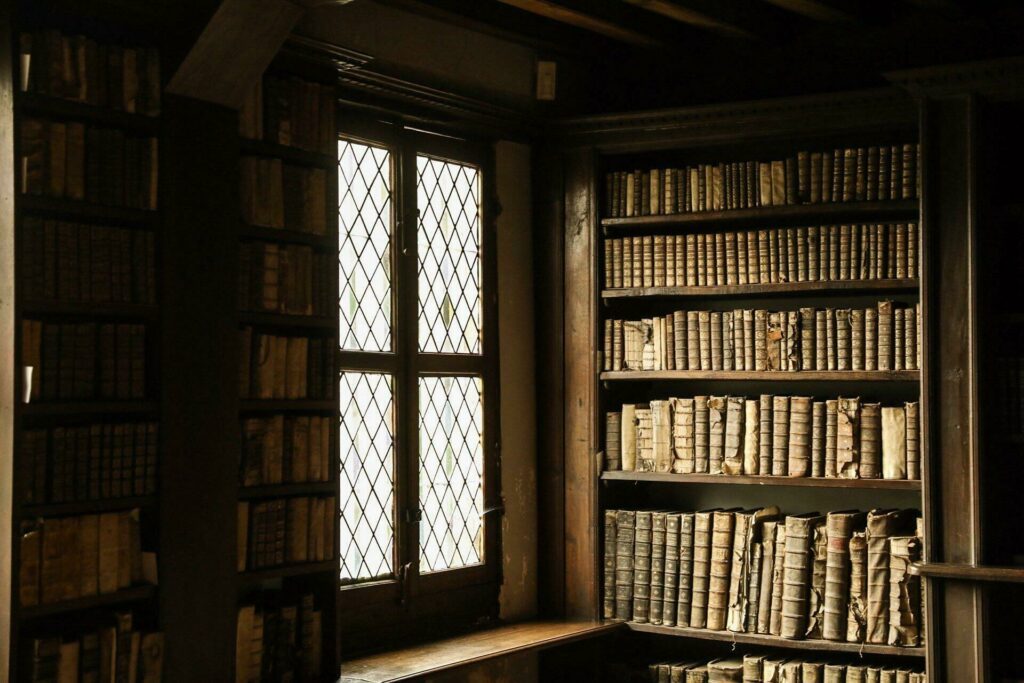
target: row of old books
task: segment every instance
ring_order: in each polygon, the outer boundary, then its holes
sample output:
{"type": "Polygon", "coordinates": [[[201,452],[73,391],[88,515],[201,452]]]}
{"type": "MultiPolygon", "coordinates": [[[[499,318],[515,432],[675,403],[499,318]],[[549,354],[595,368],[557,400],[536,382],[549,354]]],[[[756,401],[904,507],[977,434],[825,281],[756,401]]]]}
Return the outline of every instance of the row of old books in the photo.
{"type": "Polygon", "coordinates": [[[158,142],[155,137],[130,135],[121,130],[94,126],[76,122],[48,121],[26,117],[19,126],[21,193],[84,201],[109,206],[153,210],[157,209],[158,142]]]}
{"type": "Polygon", "coordinates": [[[283,245],[261,242],[243,242],[240,246],[239,291],[239,305],[242,310],[263,311],[302,315],[328,315],[337,302],[337,295],[331,293],[330,280],[330,267],[336,264],[336,256],[315,253],[311,247],[298,245],[283,245]]]}
{"type": "Polygon", "coordinates": [[[239,133],[243,138],[260,140],[332,155],[336,154],[337,134],[335,127],[335,100],[333,87],[303,80],[293,77],[283,78],[268,76],[250,91],[239,112],[239,133]]]}
{"type": "Polygon", "coordinates": [[[23,222],[22,271],[22,294],[27,301],[58,301],[63,302],[152,304],[156,298],[154,233],[145,231],[26,217],[23,222]]]}
{"type": "Polygon", "coordinates": [[[321,337],[287,336],[268,334],[247,327],[240,331],[240,397],[258,399],[331,399],[334,394],[334,382],[331,378],[335,365],[336,342],[334,338],[321,337]]]}
{"type": "Polygon", "coordinates": [[[243,220],[249,225],[295,231],[320,235],[326,234],[327,224],[327,174],[323,169],[309,168],[283,163],[280,159],[246,156],[241,159],[240,173],[241,208],[243,220]]]}
{"type": "Polygon", "coordinates": [[[95,626],[76,627],[72,633],[58,636],[31,638],[26,649],[25,680],[33,683],[160,683],[163,663],[164,640],[162,632],[137,629],[131,612],[117,612],[101,619],[101,623],[95,626]]]}
{"type": "Polygon", "coordinates": [[[124,511],[67,517],[54,517],[23,522],[20,533],[19,599],[22,606],[54,603],[102,594],[107,594],[145,582],[155,583],[155,555],[141,550],[140,514],[138,509],[124,511]]]}
{"type": "Polygon", "coordinates": [[[19,85],[21,91],[65,99],[126,112],[155,116],[160,114],[161,97],[160,57],[157,48],[120,45],[96,40],[82,35],[67,35],[55,29],[32,32],[19,35],[19,85]]]}
{"type": "Polygon", "coordinates": [[[994,404],[997,410],[996,419],[1000,433],[1004,436],[1019,436],[1024,434],[1024,357],[1000,356],[995,359],[995,373],[996,383],[994,404]]]}
{"type": "Polygon", "coordinates": [[[290,564],[325,561],[334,557],[335,518],[337,513],[335,498],[331,497],[295,497],[254,502],[240,502],[238,508],[238,570],[242,571],[290,564]]]}
{"type": "Polygon", "coordinates": [[[917,370],[920,363],[920,304],[895,304],[890,301],[880,301],[875,308],[803,308],[787,311],[770,311],[763,309],[740,309],[723,311],[691,310],[638,320],[605,319],[603,367],[605,371],[696,370],[730,371],[735,370],[776,371],[917,370]]]}
{"type": "Polygon", "coordinates": [[[60,503],[155,494],[157,474],[158,424],[154,422],[134,422],[130,423],[99,423],[24,430],[19,451],[20,465],[25,474],[24,501],[28,503],[60,503]]]}
{"type": "Polygon", "coordinates": [[[623,404],[620,410],[606,413],[605,446],[605,470],[802,477],[920,479],[920,447],[919,404],[913,401],[894,407],[855,398],[816,400],[810,397],[763,394],[753,399],[741,396],[700,396],[651,401],[646,404],[623,404]]]}
{"type": "Polygon", "coordinates": [[[604,560],[603,617],[660,625],[778,636],[789,639],[811,639],[914,647],[921,644],[922,588],[920,578],[907,572],[908,566],[921,558],[922,536],[920,518],[915,510],[876,509],[866,513],[853,510],[783,515],[775,506],[754,509],[719,509],[690,512],[607,510],[604,516],[604,560]]]}
{"type": "Polygon", "coordinates": [[[121,323],[47,323],[27,319],[22,322],[22,364],[33,368],[32,381],[32,396],[43,400],[106,399],[138,399],[146,396],[146,330],[144,325],[121,323]]]}
{"type": "Polygon", "coordinates": [[[237,615],[235,683],[274,683],[278,681],[320,681],[323,655],[323,613],[316,605],[313,595],[308,593],[294,598],[275,591],[260,594],[258,602],[241,606],[237,615]]]}
{"type": "Polygon", "coordinates": [[[242,454],[240,473],[241,486],[255,486],[288,483],[297,483],[329,481],[331,477],[331,418],[315,416],[276,416],[243,419],[241,424],[242,454]]]}
{"type": "Polygon", "coordinates": [[[803,151],[781,160],[724,162],[692,165],[684,167],[612,172],[605,175],[605,217],[616,218],[787,205],[861,201],[912,199],[919,196],[919,145],[912,143],[836,149],[812,152],[803,151]]]}
{"type": "Polygon", "coordinates": [[[885,279],[917,277],[919,269],[917,225],[913,223],[894,224],[849,224],[676,235],[649,235],[604,239],[604,283],[607,288],[637,287],[708,286],[885,279]]]}
{"type": "Polygon", "coordinates": [[[748,654],[741,657],[722,658],[709,661],[679,661],[649,665],[647,670],[649,683],[928,683],[926,674],[911,667],[837,663],[828,663],[774,655],[748,654]]]}

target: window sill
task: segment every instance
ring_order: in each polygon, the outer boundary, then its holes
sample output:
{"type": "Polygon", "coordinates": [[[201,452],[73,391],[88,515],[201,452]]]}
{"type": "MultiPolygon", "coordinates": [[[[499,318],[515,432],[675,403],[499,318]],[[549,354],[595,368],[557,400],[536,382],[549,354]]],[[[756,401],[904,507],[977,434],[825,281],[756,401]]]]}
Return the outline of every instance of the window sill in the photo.
{"type": "Polygon", "coordinates": [[[339,683],[388,683],[410,680],[427,675],[513,654],[542,649],[604,635],[622,628],[622,623],[591,621],[533,621],[503,626],[443,640],[342,662],[339,683]]]}

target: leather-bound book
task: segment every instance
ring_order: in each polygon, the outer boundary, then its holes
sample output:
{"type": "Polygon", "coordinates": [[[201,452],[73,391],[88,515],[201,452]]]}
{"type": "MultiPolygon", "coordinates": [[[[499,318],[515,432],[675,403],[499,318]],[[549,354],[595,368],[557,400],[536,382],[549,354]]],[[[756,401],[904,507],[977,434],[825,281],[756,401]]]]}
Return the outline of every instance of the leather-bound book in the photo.
{"type": "Polygon", "coordinates": [[[662,625],[662,613],[664,598],[664,577],[665,545],[667,513],[663,511],[654,511],[651,515],[652,522],[651,539],[649,614],[648,619],[650,624],[662,625]]]}
{"type": "Polygon", "coordinates": [[[772,417],[772,461],[770,474],[774,476],[786,476],[788,462],[790,408],[790,396],[773,396],[772,417]]]}
{"type": "Polygon", "coordinates": [[[769,634],[774,635],[780,635],[782,626],[782,616],[784,587],[786,542],[786,524],[784,520],[778,522],[776,529],[775,554],[771,582],[771,594],[769,620],[769,634]]]}
{"type": "Polygon", "coordinates": [[[679,536],[678,565],[679,569],[678,592],[676,615],[676,625],[683,627],[691,625],[691,613],[694,567],[694,535],[695,515],[691,512],[685,512],[679,514],[679,536]]]}
{"type": "Polygon", "coordinates": [[[634,573],[635,522],[636,512],[628,510],[616,510],[616,548],[615,579],[616,601],[615,618],[627,620],[632,618],[633,608],[634,573]]]}
{"type": "Polygon", "coordinates": [[[754,369],[757,371],[764,371],[769,369],[768,364],[768,353],[767,349],[768,345],[767,337],[768,327],[768,312],[763,309],[758,309],[753,311],[754,321],[754,369]]]}
{"type": "Polygon", "coordinates": [[[907,412],[904,406],[881,408],[880,422],[881,438],[881,476],[886,479],[907,479],[907,412]]]}
{"type": "Polygon", "coordinates": [[[723,459],[721,463],[721,473],[729,475],[736,475],[743,474],[744,452],[744,397],[731,396],[726,398],[725,433],[723,459]]]}
{"type": "Polygon", "coordinates": [[[661,613],[663,626],[675,626],[677,617],[680,555],[680,539],[681,513],[667,513],[665,521],[665,534],[662,584],[663,588],[663,597],[661,613]]]}
{"type": "Polygon", "coordinates": [[[762,561],[759,575],[757,579],[759,586],[757,608],[757,616],[755,628],[747,628],[750,633],[769,634],[771,615],[771,609],[775,568],[777,528],[784,525],[784,521],[770,520],[764,523],[761,530],[762,561]]]}
{"type": "Polygon", "coordinates": [[[859,477],[863,479],[874,479],[880,476],[882,461],[882,410],[880,404],[866,402],[861,404],[860,421],[860,461],[858,471],[859,477]]]}
{"type": "Polygon", "coordinates": [[[722,630],[726,627],[730,576],[732,564],[732,547],[736,510],[721,510],[713,513],[712,524],[712,538],[709,571],[707,613],[706,628],[713,630],[722,630]]]}
{"type": "Polygon", "coordinates": [[[859,442],[860,404],[859,398],[839,398],[837,406],[836,448],[836,476],[843,478],[858,478],[860,461],[859,442]]]}
{"type": "Polygon", "coordinates": [[[889,592],[890,577],[889,570],[889,538],[899,535],[906,525],[907,515],[904,510],[872,510],[867,517],[867,615],[866,642],[870,643],[885,644],[888,638],[889,592]]]}
{"type": "Polygon", "coordinates": [[[744,410],[742,444],[742,466],[741,473],[748,475],[760,475],[760,403],[758,399],[743,399],[744,410]]]}
{"type": "Polygon", "coordinates": [[[786,517],[786,543],[783,585],[781,626],[780,635],[785,638],[803,638],[806,632],[808,623],[808,605],[813,557],[811,549],[815,527],[825,519],[816,513],[805,513],[786,517]]]}
{"type": "Polygon", "coordinates": [[[695,472],[695,435],[694,410],[695,404],[693,398],[671,398],[673,426],[672,443],[673,452],[672,471],[676,473],[687,474],[695,472]]]}
{"type": "Polygon", "coordinates": [[[826,423],[826,403],[822,401],[814,401],[812,405],[811,418],[811,447],[810,451],[811,465],[810,477],[823,477],[825,465],[826,423]]]}
{"type": "Polygon", "coordinates": [[[695,396],[694,401],[694,425],[695,447],[695,473],[709,473],[709,400],[707,396],[695,396]]]}
{"type": "Polygon", "coordinates": [[[632,621],[639,623],[647,623],[649,619],[651,575],[652,529],[653,522],[651,511],[636,511],[635,516],[635,529],[633,563],[633,602],[632,621]]]}
{"type": "Polygon", "coordinates": [[[761,394],[758,399],[759,409],[759,416],[758,457],[759,461],[758,474],[765,476],[772,474],[773,449],[774,438],[773,433],[773,409],[774,397],[769,394],[761,394]]]}
{"type": "Polygon", "coordinates": [[[888,644],[904,647],[917,647],[920,643],[921,585],[921,577],[909,573],[908,569],[910,564],[921,559],[921,540],[915,536],[898,536],[889,538],[889,587],[888,644]]]}
{"type": "Polygon", "coordinates": [[[810,449],[811,443],[811,406],[812,402],[810,397],[792,396],[789,400],[789,439],[786,475],[790,477],[804,477],[810,475],[811,465],[810,449]]]}
{"type": "Polygon", "coordinates": [[[743,676],[744,664],[742,659],[736,658],[732,659],[720,659],[712,661],[708,665],[708,683],[743,683],[743,676]]]}
{"type": "Polygon", "coordinates": [[[805,370],[816,370],[815,347],[815,336],[816,318],[815,309],[807,307],[799,309],[800,339],[800,369],[805,370]]]}
{"type": "Polygon", "coordinates": [[[826,562],[824,616],[822,626],[822,636],[827,640],[845,641],[847,637],[851,577],[850,568],[850,540],[855,530],[864,526],[866,515],[853,509],[828,513],[826,525],[827,539],[827,555],[826,562]]]}
{"type": "Polygon", "coordinates": [[[762,541],[756,540],[752,544],[751,560],[748,580],[748,606],[744,631],[748,633],[757,633],[758,612],[760,604],[761,576],[764,559],[762,541]]]}
{"type": "Polygon", "coordinates": [[[687,361],[687,369],[692,370],[701,370],[700,351],[699,345],[700,333],[698,311],[686,311],[686,339],[687,361]]]}
{"type": "Polygon", "coordinates": [[[616,510],[604,510],[604,543],[603,566],[603,589],[602,616],[606,619],[615,618],[616,610],[616,567],[617,547],[616,510]]]}
{"type": "Polygon", "coordinates": [[[827,563],[827,541],[826,520],[822,519],[814,528],[812,533],[811,550],[812,554],[810,590],[808,600],[808,621],[806,633],[806,637],[819,640],[822,636],[822,627],[824,619],[825,587],[827,563]]]}
{"type": "Polygon", "coordinates": [[[919,402],[905,402],[906,449],[906,479],[920,480],[921,474],[919,411],[919,402]]]}
{"type": "Polygon", "coordinates": [[[689,626],[693,628],[703,628],[707,627],[709,592],[709,581],[711,562],[712,523],[715,510],[699,511],[694,514],[694,533],[691,592],[691,608],[689,626]]]}
{"type": "Polygon", "coordinates": [[[604,469],[608,471],[622,470],[621,445],[621,423],[622,417],[621,412],[607,412],[606,417],[605,440],[605,450],[604,469]]]}

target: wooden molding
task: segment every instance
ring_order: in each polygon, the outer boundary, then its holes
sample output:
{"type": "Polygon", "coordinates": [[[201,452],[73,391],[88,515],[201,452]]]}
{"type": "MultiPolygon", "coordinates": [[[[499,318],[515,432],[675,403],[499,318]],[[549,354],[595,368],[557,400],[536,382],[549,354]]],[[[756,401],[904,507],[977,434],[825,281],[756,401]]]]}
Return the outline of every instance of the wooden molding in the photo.
{"type": "Polygon", "coordinates": [[[6,679],[12,670],[10,664],[12,653],[12,575],[14,563],[13,532],[14,438],[16,379],[15,364],[17,356],[15,341],[17,337],[14,296],[15,292],[14,145],[14,71],[12,61],[14,49],[11,43],[13,3],[3,3],[0,7],[0,357],[4,358],[0,366],[0,678],[6,679]]]}
{"type": "Polygon", "coordinates": [[[687,24],[697,28],[708,30],[729,36],[750,39],[755,37],[751,32],[730,22],[721,20],[704,12],[666,0],[625,0],[630,4],[673,20],[687,24]]]}
{"type": "Polygon", "coordinates": [[[187,55],[167,86],[168,93],[236,109],[240,106],[248,92],[261,76],[306,10],[306,5],[316,4],[318,0],[224,0],[187,55]]]}
{"type": "Polygon", "coordinates": [[[884,74],[885,78],[895,85],[900,86],[916,96],[937,98],[958,96],[970,93],[997,100],[1006,99],[1018,99],[1024,97],[1024,56],[1003,59],[963,63],[893,71],[884,74]]]}
{"type": "Polygon", "coordinates": [[[662,42],[643,33],[622,26],[592,14],[588,13],[547,0],[498,0],[501,2],[546,18],[590,31],[626,43],[648,48],[665,47],[662,42]]]}

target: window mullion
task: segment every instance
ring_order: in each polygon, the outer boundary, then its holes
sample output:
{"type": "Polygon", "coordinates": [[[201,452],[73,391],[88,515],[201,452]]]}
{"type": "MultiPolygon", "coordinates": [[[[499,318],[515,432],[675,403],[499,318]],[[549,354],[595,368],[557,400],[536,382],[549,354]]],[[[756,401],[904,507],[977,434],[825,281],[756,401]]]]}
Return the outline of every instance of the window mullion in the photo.
{"type": "Polygon", "coordinates": [[[400,467],[396,481],[400,537],[398,545],[400,566],[409,565],[404,588],[406,594],[414,594],[418,577],[419,537],[418,509],[419,504],[418,459],[418,405],[417,320],[417,205],[415,148],[404,140],[399,146],[396,185],[398,189],[395,251],[396,255],[396,296],[395,337],[398,343],[398,372],[396,378],[398,401],[396,458],[400,467]]]}

